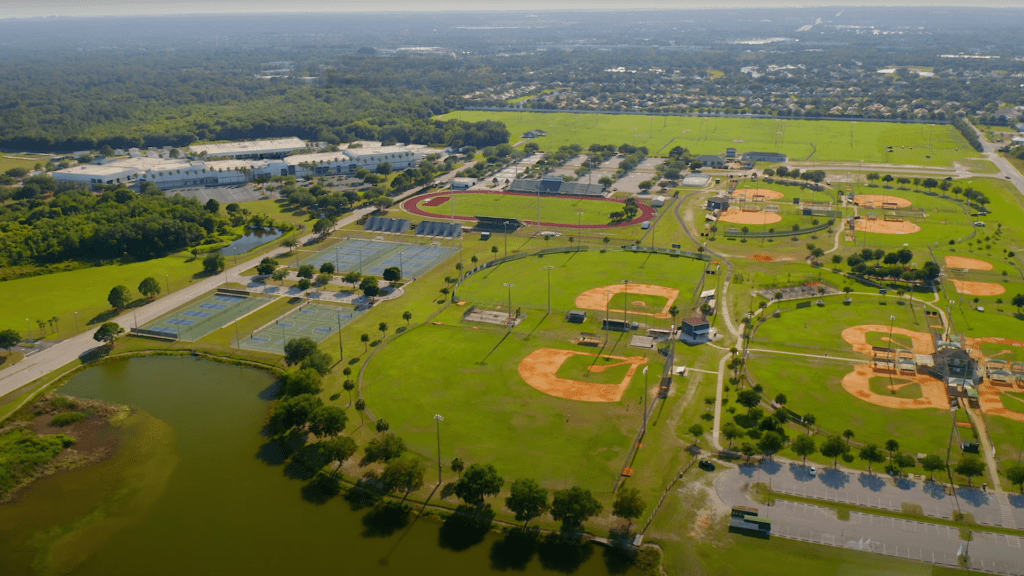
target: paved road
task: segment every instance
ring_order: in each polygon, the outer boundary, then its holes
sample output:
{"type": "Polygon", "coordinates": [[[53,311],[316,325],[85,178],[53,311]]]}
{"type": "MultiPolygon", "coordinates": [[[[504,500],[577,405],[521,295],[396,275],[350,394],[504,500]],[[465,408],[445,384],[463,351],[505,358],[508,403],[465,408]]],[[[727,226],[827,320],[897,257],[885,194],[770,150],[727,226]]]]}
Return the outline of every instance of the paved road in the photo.
{"type": "MultiPolygon", "coordinates": [[[[76,336],[63,341],[28,357],[9,369],[0,372],[0,396],[4,396],[69,363],[97,347],[97,343],[92,337],[97,327],[93,327],[76,336]]],[[[196,283],[146,305],[118,316],[112,320],[127,330],[131,326],[146,324],[200,296],[215,289],[225,281],[225,274],[220,274],[196,283]]],[[[227,277],[237,277],[243,271],[257,265],[265,255],[261,255],[250,260],[242,262],[226,271],[227,277]]],[[[366,208],[355,211],[341,220],[338,225],[343,227],[375,209],[366,208]]],[[[453,171],[438,177],[435,181],[442,184],[449,181],[456,175],[453,171]]],[[[414,188],[396,197],[397,202],[419,192],[420,188],[414,188]]],[[[310,234],[299,242],[313,238],[310,234]]]]}
{"type": "MultiPolygon", "coordinates": [[[[744,494],[744,486],[757,480],[755,467],[725,470],[715,481],[716,494],[729,506],[741,505],[757,507],[762,515],[772,519],[772,535],[786,538],[950,566],[958,566],[957,556],[969,543],[961,539],[957,529],[930,523],[896,519],[872,514],[851,513],[849,521],[839,520],[833,511],[824,507],[778,500],[776,506],[768,507],[755,503],[744,494]]],[[[972,533],[969,551],[971,568],[1006,574],[1024,574],[1024,538],[977,531],[972,533]]]]}
{"type": "Polygon", "coordinates": [[[955,496],[946,493],[946,485],[917,479],[902,479],[897,482],[886,474],[871,475],[858,471],[818,467],[817,473],[812,476],[802,464],[780,460],[765,460],[758,466],[741,466],[738,472],[747,481],[771,481],[772,489],[782,493],[900,512],[903,503],[919,504],[927,516],[950,519],[959,502],[961,511],[971,513],[980,525],[998,526],[1015,529],[1024,528],[1024,497],[1016,494],[999,497],[992,491],[979,488],[959,488],[955,496]]]}

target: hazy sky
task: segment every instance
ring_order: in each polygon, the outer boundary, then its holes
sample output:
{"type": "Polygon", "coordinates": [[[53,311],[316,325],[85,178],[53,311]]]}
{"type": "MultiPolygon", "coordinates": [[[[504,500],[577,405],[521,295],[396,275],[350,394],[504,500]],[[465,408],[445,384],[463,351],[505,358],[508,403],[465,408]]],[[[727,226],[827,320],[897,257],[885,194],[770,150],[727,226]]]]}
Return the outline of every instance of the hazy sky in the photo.
{"type": "Polygon", "coordinates": [[[347,11],[370,12],[393,11],[477,11],[492,10],[537,11],[553,10],[674,9],[685,8],[700,9],[754,6],[764,8],[774,6],[871,6],[876,7],[893,6],[994,7],[1013,8],[1022,7],[1021,0],[739,0],[616,0],[563,0],[555,2],[548,0],[521,0],[488,4],[475,0],[420,1],[406,0],[225,0],[218,1],[172,0],[0,0],[0,17],[139,15],[150,14],[288,12],[342,12],[347,11]]]}

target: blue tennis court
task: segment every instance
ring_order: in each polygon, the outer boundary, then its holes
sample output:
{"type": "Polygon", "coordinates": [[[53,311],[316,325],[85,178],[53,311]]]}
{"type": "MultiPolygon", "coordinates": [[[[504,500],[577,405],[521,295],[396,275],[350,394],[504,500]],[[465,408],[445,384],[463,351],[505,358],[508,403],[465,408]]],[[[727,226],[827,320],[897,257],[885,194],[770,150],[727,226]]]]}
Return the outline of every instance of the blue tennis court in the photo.
{"type": "Polygon", "coordinates": [[[371,240],[347,239],[310,257],[300,260],[301,265],[310,264],[317,268],[327,262],[334,263],[337,275],[355,271],[365,275],[382,276],[385,269],[391,267],[400,267],[403,278],[415,279],[455,253],[455,249],[435,246],[371,240]]]}
{"type": "Polygon", "coordinates": [[[300,308],[291,312],[270,325],[242,340],[240,344],[241,348],[283,354],[285,341],[301,337],[307,337],[318,343],[333,335],[364,313],[355,309],[323,304],[307,303],[300,308]]]}
{"type": "Polygon", "coordinates": [[[242,316],[270,302],[268,298],[253,296],[245,296],[226,294],[212,294],[195,301],[140,328],[186,341],[196,341],[242,316]]]}

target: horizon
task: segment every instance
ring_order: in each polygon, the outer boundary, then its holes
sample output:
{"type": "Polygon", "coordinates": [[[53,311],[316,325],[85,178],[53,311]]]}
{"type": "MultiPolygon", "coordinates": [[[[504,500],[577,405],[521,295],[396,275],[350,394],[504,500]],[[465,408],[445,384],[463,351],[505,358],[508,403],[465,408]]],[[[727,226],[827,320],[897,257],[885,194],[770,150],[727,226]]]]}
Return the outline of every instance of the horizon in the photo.
{"type": "Polygon", "coordinates": [[[110,0],[0,0],[0,20],[53,18],[118,17],[253,14],[286,14],[440,12],[496,13],[600,11],[707,11],[752,8],[775,8],[784,9],[815,8],[820,9],[875,8],[966,9],[989,9],[1024,8],[1017,0],[982,0],[968,4],[962,0],[834,0],[825,4],[809,0],[781,0],[769,2],[757,2],[750,0],[720,0],[713,6],[692,1],[647,0],[627,5],[607,0],[569,0],[556,6],[537,0],[523,0],[513,7],[489,8],[464,0],[440,3],[405,0],[382,0],[378,2],[363,0],[348,0],[326,3],[309,0],[298,0],[283,6],[279,3],[235,0],[205,4],[179,0],[168,2],[127,4],[110,0]]]}

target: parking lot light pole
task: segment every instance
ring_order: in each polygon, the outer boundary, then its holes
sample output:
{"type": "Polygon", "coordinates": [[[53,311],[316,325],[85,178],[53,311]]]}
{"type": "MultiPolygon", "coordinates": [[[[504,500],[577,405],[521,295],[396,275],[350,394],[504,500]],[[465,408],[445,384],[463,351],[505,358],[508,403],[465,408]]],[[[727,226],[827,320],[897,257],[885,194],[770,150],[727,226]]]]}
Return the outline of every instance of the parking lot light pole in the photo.
{"type": "Polygon", "coordinates": [[[438,467],[438,485],[442,484],[442,466],[441,462],[440,439],[440,435],[439,428],[440,422],[444,420],[443,416],[435,413],[434,417],[436,424],[437,433],[438,467]]]}

